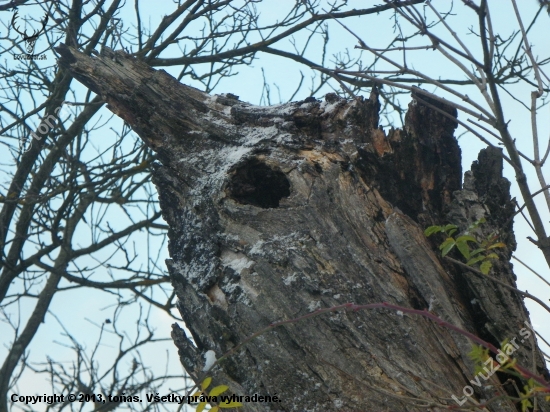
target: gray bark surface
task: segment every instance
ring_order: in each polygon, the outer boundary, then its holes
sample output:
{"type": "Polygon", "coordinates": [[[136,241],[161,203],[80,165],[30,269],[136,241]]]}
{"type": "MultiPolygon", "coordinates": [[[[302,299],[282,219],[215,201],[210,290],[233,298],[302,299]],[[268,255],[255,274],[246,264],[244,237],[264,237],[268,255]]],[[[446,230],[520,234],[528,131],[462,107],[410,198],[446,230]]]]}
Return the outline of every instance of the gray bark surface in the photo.
{"type": "MultiPolygon", "coordinates": [[[[179,300],[179,309],[196,345],[177,324],[172,333],[182,364],[195,380],[203,376],[204,354],[211,349],[218,358],[254,333],[273,322],[301,317],[315,310],[352,302],[358,304],[385,302],[430,312],[498,346],[504,340],[516,337],[529,319],[521,296],[439,258],[435,241],[426,240],[422,230],[431,224],[456,223],[463,229],[482,216],[487,218],[486,233],[497,230],[507,246],[491,275],[515,287],[515,278],[509,260],[515,245],[511,220],[514,210],[510,198],[508,181],[502,177],[502,159],[497,149],[485,149],[462,185],[460,150],[453,135],[456,122],[412,100],[403,129],[386,133],[378,128],[379,104],[375,90],[368,99],[343,100],[329,93],[322,102],[312,98],[279,106],[259,107],[242,102],[232,94],[212,96],[180,83],[162,70],[155,70],[125,54],[106,49],[95,59],[62,45],[60,64],[69,68],[75,77],[105,100],[112,111],[128,123],[159,156],[154,176],[164,217],[169,226],[169,272],[179,300]]],[[[323,411],[440,411],[456,405],[450,396],[463,397],[463,389],[476,376],[469,355],[472,345],[465,337],[424,318],[385,309],[332,312],[275,328],[251,341],[209,373],[215,384],[226,384],[237,395],[278,395],[279,403],[247,403],[242,410],[323,411]]],[[[533,335],[513,354],[520,364],[549,378],[533,335]]],[[[500,387],[510,376],[498,373],[474,390],[478,401],[504,393],[516,395],[510,382],[500,387]]],[[[486,406],[489,411],[516,411],[517,405],[503,397],[486,406]]],[[[542,397],[538,401],[539,410],[550,411],[542,397]]],[[[455,117],[453,108],[442,108],[455,117]]]]}

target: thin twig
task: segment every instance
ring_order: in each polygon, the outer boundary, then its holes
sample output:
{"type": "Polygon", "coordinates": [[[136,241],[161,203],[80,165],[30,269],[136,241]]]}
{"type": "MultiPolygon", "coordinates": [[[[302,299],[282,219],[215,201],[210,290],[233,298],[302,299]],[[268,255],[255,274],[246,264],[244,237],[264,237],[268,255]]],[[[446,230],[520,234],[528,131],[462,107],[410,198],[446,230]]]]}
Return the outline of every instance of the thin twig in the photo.
{"type": "Polygon", "coordinates": [[[478,270],[459,261],[449,257],[445,255],[445,259],[446,259],[466,269],[480,277],[488,279],[502,286],[507,289],[529,298],[540,304],[544,309],[550,313],[550,307],[541,300],[527,292],[524,292],[496,278],[489,275],[485,274],[478,270]]]}
{"type": "Polygon", "coordinates": [[[512,255],[512,257],[515,261],[516,260],[534,274],[538,277],[549,286],[550,286],[550,282],[529,266],[524,262],[518,258],[514,255],[512,255]]]}

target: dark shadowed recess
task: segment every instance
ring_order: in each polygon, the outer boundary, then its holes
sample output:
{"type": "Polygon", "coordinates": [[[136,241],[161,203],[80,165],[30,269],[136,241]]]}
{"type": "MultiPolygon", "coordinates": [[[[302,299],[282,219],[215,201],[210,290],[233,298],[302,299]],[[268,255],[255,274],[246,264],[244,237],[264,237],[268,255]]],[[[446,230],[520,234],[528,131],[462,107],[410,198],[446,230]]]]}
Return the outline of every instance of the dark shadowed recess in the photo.
{"type": "Polygon", "coordinates": [[[264,163],[257,159],[253,158],[237,168],[234,173],[229,184],[228,189],[230,197],[242,204],[246,204],[256,206],[263,208],[277,208],[281,199],[290,195],[290,184],[284,173],[278,170],[273,169],[264,163]]]}

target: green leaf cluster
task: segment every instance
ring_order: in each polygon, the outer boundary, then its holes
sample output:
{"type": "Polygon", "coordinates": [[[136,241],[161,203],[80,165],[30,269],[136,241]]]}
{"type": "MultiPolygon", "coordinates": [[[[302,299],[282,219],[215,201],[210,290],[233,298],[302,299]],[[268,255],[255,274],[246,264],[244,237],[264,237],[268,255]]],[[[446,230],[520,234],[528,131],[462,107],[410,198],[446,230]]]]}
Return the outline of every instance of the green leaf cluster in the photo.
{"type": "MultiPolygon", "coordinates": [[[[211,408],[209,412],[217,412],[221,409],[225,409],[238,408],[243,406],[242,402],[223,402],[211,408]]],[[[230,388],[226,385],[220,385],[211,389],[207,396],[211,397],[218,396],[227,391],[230,388]]],[[[198,396],[206,394],[206,389],[210,386],[212,379],[211,377],[206,377],[201,384],[201,389],[193,394],[192,396],[198,396]]],[[[201,402],[197,405],[196,412],[202,412],[206,407],[208,402],[204,401],[205,402],[201,402]]]]}
{"type": "Polygon", "coordinates": [[[540,389],[540,385],[538,385],[532,378],[527,381],[527,385],[524,386],[524,393],[522,393],[521,407],[522,412],[526,412],[534,407],[533,406],[531,399],[536,392],[540,389]]]}
{"type": "Polygon", "coordinates": [[[468,353],[468,357],[474,362],[475,366],[474,374],[479,374],[477,373],[483,372],[483,367],[485,362],[489,356],[489,350],[480,345],[473,345],[472,350],[468,353]]]}
{"type": "Polygon", "coordinates": [[[497,236],[491,235],[485,239],[479,240],[471,234],[482,224],[486,222],[483,217],[468,227],[467,230],[455,237],[458,227],[452,224],[448,224],[443,226],[430,226],[423,233],[428,237],[436,233],[443,233],[446,237],[439,247],[443,257],[456,247],[465,260],[468,266],[473,266],[479,263],[479,269],[483,274],[488,274],[492,267],[491,259],[498,259],[498,255],[492,249],[505,247],[505,244],[497,240],[497,236]]]}
{"type": "MultiPolygon", "coordinates": [[[[547,393],[547,389],[543,387],[540,383],[536,382],[533,378],[530,378],[524,386],[524,391],[521,395],[522,400],[521,401],[522,412],[526,412],[533,409],[533,405],[530,400],[535,396],[540,393],[544,394],[547,393]]],[[[545,398],[546,401],[550,401],[550,396],[546,395],[545,398]]]]}

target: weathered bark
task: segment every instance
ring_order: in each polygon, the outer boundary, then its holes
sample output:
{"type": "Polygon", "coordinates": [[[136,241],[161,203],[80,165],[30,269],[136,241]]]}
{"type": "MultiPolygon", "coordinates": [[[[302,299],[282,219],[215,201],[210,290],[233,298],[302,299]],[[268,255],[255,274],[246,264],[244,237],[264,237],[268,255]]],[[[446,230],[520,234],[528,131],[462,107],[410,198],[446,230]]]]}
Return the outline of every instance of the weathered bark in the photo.
{"type": "MultiPolygon", "coordinates": [[[[509,260],[515,245],[511,223],[512,212],[508,181],[502,177],[502,160],[497,150],[484,150],[462,189],[460,150],[453,133],[457,123],[412,100],[404,129],[385,132],[378,128],[378,99],[374,91],[369,99],[343,100],[334,95],[271,107],[252,106],[231,95],[211,96],[181,84],[163,70],[157,71],[123,53],[107,50],[94,59],[60,46],[61,61],[77,79],[104,98],[112,111],[128,122],[159,157],[155,179],[165,220],[169,223],[169,271],[179,299],[179,308],[196,344],[196,348],[176,324],[172,334],[185,369],[194,379],[202,375],[205,353],[211,349],[219,357],[253,333],[275,321],[295,318],[317,309],[351,302],[362,304],[384,301],[410,308],[424,309],[496,345],[518,336],[529,316],[519,295],[441,260],[421,231],[428,225],[452,222],[463,228],[482,216],[487,218],[486,232],[498,229],[507,245],[493,275],[515,287],[515,279],[509,260]]],[[[236,395],[278,395],[279,403],[247,403],[244,410],[325,411],[329,410],[396,411],[443,410],[456,404],[450,397],[463,398],[463,389],[475,376],[470,358],[471,343],[464,337],[423,318],[383,309],[353,312],[334,312],[279,327],[248,343],[210,373],[216,384],[227,384],[236,395]]],[[[533,335],[514,354],[520,364],[548,377],[533,335]]],[[[488,399],[503,392],[500,384],[510,376],[498,373],[475,389],[474,399],[488,399]]],[[[518,410],[512,401],[502,398],[487,406],[492,411],[518,410]]],[[[540,410],[550,411],[542,398],[537,400],[540,410]]],[[[503,387],[516,396],[511,383],[503,387]]],[[[454,109],[442,108],[454,116],[454,109]]]]}

